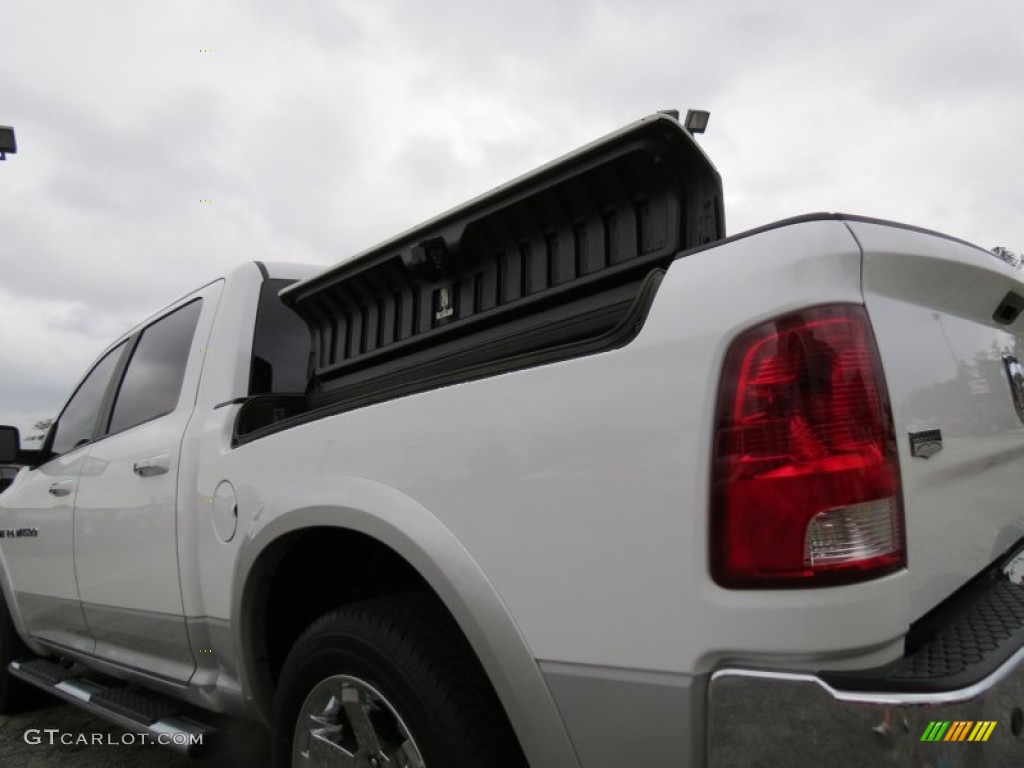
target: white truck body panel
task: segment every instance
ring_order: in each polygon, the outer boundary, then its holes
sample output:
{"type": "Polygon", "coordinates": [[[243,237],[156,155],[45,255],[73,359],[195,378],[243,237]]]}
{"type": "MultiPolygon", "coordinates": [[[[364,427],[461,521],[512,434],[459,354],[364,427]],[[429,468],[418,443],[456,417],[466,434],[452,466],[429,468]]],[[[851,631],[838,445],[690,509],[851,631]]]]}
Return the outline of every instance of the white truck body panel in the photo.
{"type": "Polygon", "coordinates": [[[912,230],[854,221],[849,225],[864,249],[864,299],[875,331],[886,374],[899,441],[907,518],[908,552],[912,619],[924,614],[1024,536],[1020,486],[1024,459],[1024,425],[1016,413],[1002,355],[1024,356],[1024,332],[1019,318],[1011,327],[997,325],[992,314],[1011,290],[1024,295],[1020,271],[976,247],[912,230]],[[944,449],[929,459],[911,457],[908,432],[941,427],[944,449]]]}
{"type": "Polygon", "coordinates": [[[30,551],[14,546],[4,546],[2,563],[6,583],[14,591],[24,591],[24,596],[16,605],[25,624],[38,637],[89,653],[95,648],[95,640],[84,619],[75,579],[73,514],[77,481],[85,458],[80,451],[54,459],[34,472],[21,472],[4,496],[4,528],[42,528],[48,534],[30,551]],[[54,495],[50,491],[55,485],[68,491],[67,495],[54,495]]]}

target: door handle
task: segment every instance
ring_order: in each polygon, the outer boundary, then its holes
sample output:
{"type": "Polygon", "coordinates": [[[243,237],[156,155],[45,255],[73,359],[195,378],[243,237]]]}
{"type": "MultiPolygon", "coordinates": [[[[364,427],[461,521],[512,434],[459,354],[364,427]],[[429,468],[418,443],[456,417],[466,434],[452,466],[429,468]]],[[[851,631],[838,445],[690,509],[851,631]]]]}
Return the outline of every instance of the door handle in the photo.
{"type": "Polygon", "coordinates": [[[136,461],[133,468],[134,472],[142,477],[149,477],[164,474],[168,472],[170,465],[170,458],[169,454],[162,454],[136,461]]]}
{"type": "Polygon", "coordinates": [[[70,494],[73,488],[73,480],[63,480],[52,483],[49,489],[49,493],[54,496],[62,497],[70,494]]]}

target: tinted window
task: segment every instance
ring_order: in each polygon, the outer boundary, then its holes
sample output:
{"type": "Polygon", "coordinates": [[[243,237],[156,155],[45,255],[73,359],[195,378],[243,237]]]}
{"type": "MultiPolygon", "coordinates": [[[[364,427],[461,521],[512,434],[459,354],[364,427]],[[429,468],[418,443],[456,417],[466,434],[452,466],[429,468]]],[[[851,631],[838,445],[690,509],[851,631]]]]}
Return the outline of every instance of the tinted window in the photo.
{"type": "Polygon", "coordinates": [[[91,439],[105,392],[125,344],[122,343],[100,360],[82,383],[67,405],[53,428],[54,438],[51,446],[53,453],[60,455],[91,439]]]}
{"type": "Polygon", "coordinates": [[[311,347],[310,332],[300,317],[280,300],[277,293],[295,281],[279,279],[264,281],[261,289],[254,336],[253,356],[250,380],[250,395],[265,394],[305,393],[311,347]]]}
{"type": "Polygon", "coordinates": [[[201,301],[196,301],[162,318],[144,330],[132,355],[116,399],[109,431],[115,433],[172,412],[177,406],[201,308],[201,301]]]}

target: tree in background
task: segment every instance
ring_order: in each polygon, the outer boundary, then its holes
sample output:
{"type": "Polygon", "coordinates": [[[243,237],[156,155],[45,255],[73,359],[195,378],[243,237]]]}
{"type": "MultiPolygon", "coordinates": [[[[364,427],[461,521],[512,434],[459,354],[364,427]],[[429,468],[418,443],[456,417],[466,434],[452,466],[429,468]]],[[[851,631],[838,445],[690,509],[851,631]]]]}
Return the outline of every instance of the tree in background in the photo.
{"type": "Polygon", "coordinates": [[[42,441],[45,437],[49,429],[54,422],[54,418],[45,418],[37,421],[31,426],[40,433],[26,438],[27,441],[42,441]]]}
{"type": "Polygon", "coordinates": [[[994,255],[1015,267],[1020,268],[1022,265],[1022,258],[1003,246],[997,246],[990,250],[994,255]]]}

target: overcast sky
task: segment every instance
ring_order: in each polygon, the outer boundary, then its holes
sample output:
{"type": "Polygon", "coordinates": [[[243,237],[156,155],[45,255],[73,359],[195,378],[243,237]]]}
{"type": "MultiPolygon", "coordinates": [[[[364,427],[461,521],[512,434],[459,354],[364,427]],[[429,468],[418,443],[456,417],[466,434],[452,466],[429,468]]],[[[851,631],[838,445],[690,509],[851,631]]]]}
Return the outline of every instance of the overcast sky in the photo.
{"type": "Polygon", "coordinates": [[[729,233],[801,213],[831,209],[895,219],[955,234],[979,244],[1024,250],[1024,6],[1019,0],[803,2],[562,1],[238,0],[113,1],[6,0],[0,11],[0,124],[16,127],[19,151],[0,166],[0,422],[27,427],[36,417],[55,415],[88,365],[112,339],[163,305],[245,260],[262,259],[330,264],[658,108],[700,107],[713,113],[703,144],[724,178],[729,233]]]}

